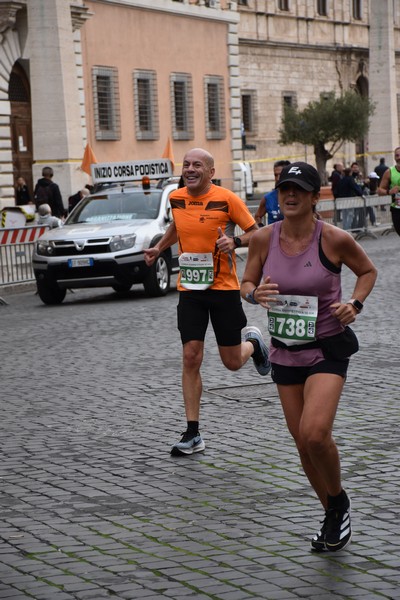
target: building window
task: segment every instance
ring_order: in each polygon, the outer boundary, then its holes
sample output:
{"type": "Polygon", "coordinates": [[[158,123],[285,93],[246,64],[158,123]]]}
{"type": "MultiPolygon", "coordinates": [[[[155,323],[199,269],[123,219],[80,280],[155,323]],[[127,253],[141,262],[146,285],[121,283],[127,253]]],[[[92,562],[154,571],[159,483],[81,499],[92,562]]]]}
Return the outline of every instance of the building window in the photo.
{"type": "Polygon", "coordinates": [[[249,92],[247,91],[241,95],[241,113],[243,128],[245,133],[255,133],[255,115],[254,96],[254,92],[249,92]]]}
{"type": "Polygon", "coordinates": [[[119,97],[118,72],[116,68],[112,67],[93,67],[92,72],[92,79],[94,102],[94,115],[96,136],[96,140],[120,140],[120,114],[119,97]]]}
{"type": "Polygon", "coordinates": [[[206,129],[206,139],[224,139],[226,135],[225,126],[225,110],[224,87],[224,81],[222,76],[206,76],[204,80],[206,129]]]}
{"type": "Polygon", "coordinates": [[[135,118],[136,140],[157,140],[159,136],[158,103],[157,98],[157,81],[155,71],[147,70],[135,70],[133,74],[134,97],[135,113],[135,118]]]}
{"type": "Polygon", "coordinates": [[[238,5],[241,6],[248,6],[248,0],[238,0],[238,5]]]}
{"type": "Polygon", "coordinates": [[[353,18],[357,20],[361,20],[362,18],[362,0],[352,0],[352,6],[353,18]]]}
{"type": "Polygon", "coordinates": [[[292,108],[296,108],[297,106],[297,97],[295,92],[283,92],[282,97],[283,105],[284,109],[285,107],[292,108]]]}
{"type": "Polygon", "coordinates": [[[191,74],[181,73],[175,73],[171,75],[170,84],[171,103],[172,109],[172,135],[174,140],[188,140],[193,139],[194,135],[193,116],[193,102],[192,79],[191,74]]]}
{"type": "Polygon", "coordinates": [[[327,0],[317,0],[317,11],[318,15],[323,16],[327,16],[328,14],[327,0]]]}
{"type": "Polygon", "coordinates": [[[289,0],[278,0],[278,9],[282,11],[289,11],[289,0]]]}
{"type": "Polygon", "coordinates": [[[332,92],[321,92],[320,94],[320,98],[321,102],[323,100],[327,101],[331,99],[332,97],[332,92]]]}

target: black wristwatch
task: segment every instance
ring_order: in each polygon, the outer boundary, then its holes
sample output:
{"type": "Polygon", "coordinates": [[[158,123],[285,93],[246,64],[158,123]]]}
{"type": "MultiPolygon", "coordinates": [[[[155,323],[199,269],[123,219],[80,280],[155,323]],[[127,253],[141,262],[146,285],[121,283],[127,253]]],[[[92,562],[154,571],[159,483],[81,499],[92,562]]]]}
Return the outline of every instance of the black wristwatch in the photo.
{"type": "Polygon", "coordinates": [[[242,241],[240,237],[233,237],[233,240],[236,248],[240,248],[242,245],[242,241]]]}
{"type": "Polygon", "coordinates": [[[347,302],[348,304],[352,304],[357,311],[358,312],[360,313],[362,311],[363,307],[363,303],[356,299],[352,299],[347,302]]]}
{"type": "Polygon", "coordinates": [[[251,292],[247,293],[246,293],[245,297],[248,302],[255,305],[258,304],[254,296],[255,291],[256,291],[258,286],[256,286],[251,292]]]}

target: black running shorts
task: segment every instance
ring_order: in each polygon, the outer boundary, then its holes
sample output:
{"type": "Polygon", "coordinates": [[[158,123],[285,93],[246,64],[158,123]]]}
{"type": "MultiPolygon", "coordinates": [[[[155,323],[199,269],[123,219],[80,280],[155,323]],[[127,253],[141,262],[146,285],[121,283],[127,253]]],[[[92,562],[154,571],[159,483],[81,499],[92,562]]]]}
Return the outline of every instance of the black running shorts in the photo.
{"type": "Polygon", "coordinates": [[[283,366],[272,362],[271,377],[276,384],[283,385],[303,384],[309,376],[318,373],[323,373],[336,374],[344,378],[346,378],[347,371],[349,363],[349,359],[346,359],[338,361],[328,360],[323,360],[310,367],[301,367],[283,366]]]}
{"type": "Polygon", "coordinates": [[[247,319],[243,309],[239,290],[232,290],[226,291],[209,289],[204,291],[194,291],[180,292],[179,301],[177,308],[178,326],[183,344],[193,340],[204,341],[207,328],[210,318],[214,330],[218,346],[233,346],[241,344],[241,330],[247,325],[247,319]]]}

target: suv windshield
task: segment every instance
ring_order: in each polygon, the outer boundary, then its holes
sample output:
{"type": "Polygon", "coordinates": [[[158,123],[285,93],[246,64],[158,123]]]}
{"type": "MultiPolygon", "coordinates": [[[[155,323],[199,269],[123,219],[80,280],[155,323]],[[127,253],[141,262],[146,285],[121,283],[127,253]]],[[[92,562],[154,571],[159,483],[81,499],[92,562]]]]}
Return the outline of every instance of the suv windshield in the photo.
{"type": "Polygon", "coordinates": [[[146,192],[142,191],[134,192],[114,193],[107,195],[98,195],[89,197],[81,202],[79,206],[68,218],[65,224],[88,223],[101,223],[120,220],[156,219],[158,215],[162,193],[159,189],[146,192]]]}

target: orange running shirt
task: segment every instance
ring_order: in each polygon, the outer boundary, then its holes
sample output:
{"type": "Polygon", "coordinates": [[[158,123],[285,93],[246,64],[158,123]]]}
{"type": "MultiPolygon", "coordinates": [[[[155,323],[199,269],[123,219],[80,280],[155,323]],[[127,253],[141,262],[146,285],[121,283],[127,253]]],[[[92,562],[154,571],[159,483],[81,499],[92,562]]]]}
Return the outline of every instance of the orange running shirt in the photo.
{"type": "MultiPolygon", "coordinates": [[[[229,190],[213,184],[210,189],[205,195],[195,197],[188,194],[186,187],[175,190],[170,196],[171,207],[178,237],[179,253],[187,252],[196,253],[212,253],[214,262],[214,282],[210,289],[221,290],[235,290],[240,288],[236,270],[236,261],[235,252],[227,254],[219,251],[216,245],[219,226],[228,237],[233,237],[236,223],[243,231],[255,225],[255,221],[244,202],[235,194],[229,190]]],[[[180,285],[180,274],[177,287],[181,291],[188,291],[180,285]]]]}

